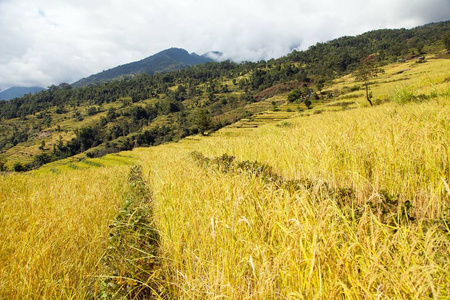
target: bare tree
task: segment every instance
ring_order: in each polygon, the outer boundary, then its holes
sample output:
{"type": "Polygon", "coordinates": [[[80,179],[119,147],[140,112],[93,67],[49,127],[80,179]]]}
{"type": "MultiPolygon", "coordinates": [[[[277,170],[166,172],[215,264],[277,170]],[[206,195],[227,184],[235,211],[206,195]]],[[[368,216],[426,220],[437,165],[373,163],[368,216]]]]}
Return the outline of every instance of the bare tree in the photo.
{"type": "Polygon", "coordinates": [[[373,106],[373,104],[371,100],[371,93],[369,93],[369,84],[370,84],[369,80],[374,77],[381,73],[384,73],[384,69],[378,67],[377,60],[377,56],[376,54],[372,54],[362,60],[360,65],[356,72],[356,79],[359,80],[363,81],[363,84],[365,88],[366,94],[366,98],[370,105],[373,106]]]}

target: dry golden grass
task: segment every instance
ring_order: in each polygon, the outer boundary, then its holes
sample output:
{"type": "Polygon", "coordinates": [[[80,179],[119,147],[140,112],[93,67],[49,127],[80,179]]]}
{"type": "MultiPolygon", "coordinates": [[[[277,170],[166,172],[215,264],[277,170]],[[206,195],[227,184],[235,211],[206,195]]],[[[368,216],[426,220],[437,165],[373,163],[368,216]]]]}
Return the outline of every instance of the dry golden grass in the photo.
{"type": "Polygon", "coordinates": [[[186,144],[157,147],[133,152],[145,163],[149,180],[155,196],[155,219],[162,238],[161,250],[175,298],[198,299],[223,297],[233,299],[304,298],[405,298],[448,297],[450,288],[450,261],[446,248],[450,246],[448,226],[443,222],[450,207],[450,196],[444,187],[450,176],[448,166],[450,133],[448,129],[450,106],[431,103],[399,106],[393,104],[344,112],[313,116],[289,121],[292,125],[279,127],[270,125],[239,137],[228,138],[221,136],[204,139],[198,144],[186,144]],[[213,169],[202,169],[187,154],[194,149],[212,157],[228,153],[242,160],[257,160],[271,165],[287,178],[310,178],[319,186],[322,181],[336,187],[351,187],[356,195],[351,206],[342,208],[336,199],[307,188],[292,193],[264,183],[258,178],[239,173],[225,174],[213,169]],[[368,208],[368,202],[383,203],[382,190],[398,197],[399,204],[411,201],[414,221],[402,220],[396,215],[391,223],[382,222],[382,217],[368,208]],[[351,217],[359,210],[363,210],[361,218],[351,217]]]}
{"type": "Polygon", "coordinates": [[[46,299],[67,299],[71,298],[82,299],[86,296],[94,281],[99,269],[99,259],[106,248],[108,235],[108,226],[122,203],[123,183],[126,179],[127,167],[114,167],[109,169],[97,169],[73,171],[69,174],[50,174],[40,175],[35,173],[6,175],[0,176],[0,295],[0,299],[23,299],[27,298],[46,299]]]}
{"type": "MultiPolygon", "coordinates": [[[[253,130],[241,130],[239,136],[229,134],[228,128],[210,137],[147,149],[137,149],[131,154],[141,160],[154,195],[156,225],[161,235],[161,253],[165,275],[174,298],[197,299],[225,298],[230,299],[321,299],[350,298],[389,299],[450,298],[449,220],[450,196],[448,185],[450,178],[449,160],[450,154],[450,99],[445,92],[449,85],[434,76],[431,81],[439,82],[438,89],[444,93],[421,103],[398,104],[392,103],[370,108],[361,102],[362,108],[339,112],[327,112],[268,125],[253,130]],[[239,171],[223,173],[213,167],[202,167],[188,154],[192,151],[199,151],[208,157],[217,157],[227,153],[242,161],[249,160],[269,164],[284,178],[311,180],[315,186],[290,192],[268,183],[255,175],[251,176],[239,171]],[[344,205],[336,195],[321,192],[320,187],[325,185],[334,189],[349,188],[355,195],[344,205]],[[385,212],[379,208],[393,200],[396,211],[385,212]],[[409,204],[413,205],[408,211],[404,210],[409,204]]],[[[430,65],[421,68],[445,73],[447,69],[430,65]]],[[[430,93],[436,89],[421,86],[414,93],[430,93]]],[[[372,88],[375,94],[382,94],[382,86],[372,88]]],[[[415,82],[428,81],[418,75],[415,82]]],[[[418,70],[430,79],[430,73],[418,70]]]]}

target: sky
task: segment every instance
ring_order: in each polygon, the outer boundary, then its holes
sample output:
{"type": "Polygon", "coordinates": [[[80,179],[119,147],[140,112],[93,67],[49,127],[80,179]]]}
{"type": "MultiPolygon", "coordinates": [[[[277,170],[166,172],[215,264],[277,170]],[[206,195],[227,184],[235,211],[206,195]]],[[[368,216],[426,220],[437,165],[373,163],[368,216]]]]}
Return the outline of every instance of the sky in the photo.
{"type": "Polygon", "coordinates": [[[0,91],[12,86],[39,86],[46,87],[64,82],[72,83],[82,78],[122,64],[142,59],[168,48],[178,47],[201,55],[209,51],[222,51],[225,59],[255,61],[281,57],[294,49],[304,50],[318,42],[324,42],[343,36],[353,36],[372,30],[386,28],[408,28],[450,19],[450,0],[257,0],[106,0],[0,0],[0,91]]]}

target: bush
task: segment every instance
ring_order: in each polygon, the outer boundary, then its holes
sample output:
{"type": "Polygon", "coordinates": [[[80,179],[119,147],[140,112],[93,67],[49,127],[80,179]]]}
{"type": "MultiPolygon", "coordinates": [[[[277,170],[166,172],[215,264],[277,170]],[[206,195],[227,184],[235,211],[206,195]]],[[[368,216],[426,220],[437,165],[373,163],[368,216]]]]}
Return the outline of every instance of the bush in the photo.
{"type": "Polygon", "coordinates": [[[296,89],[292,90],[289,94],[287,99],[289,102],[293,102],[299,99],[302,95],[300,90],[299,89],[296,89]]]}
{"type": "Polygon", "coordinates": [[[13,171],[18,172],[22,172],[26,171],[26,170],[25,166],[20,163],[21,162],[16,162],[13,167],[13,171]]]}
{"type": "Polygon", "coordinates": [[[51,156],[45,153],[42,153],[38,155],[34,158],[32,165],[32,167],[37,169],[38,168],[43,165],[49,163],[53,160],[51,156]]]}
{"type": "Polygon", "coordinates": [[[308,109],[310,109],[312,104],[311,100],[307,99],[304,101],[304,102],[308,109]]]}
{"type": "Polygon", "coordinates": [[[4,160],[0,160],[0,172],[6,171],[6,165],[5,167],[6,161],[4,160]]]}
{"type": "Polygon", "coordinates": [[[430,99],[429,95],[422,94],[416,95],[414,89],[411,87],[407,86],[403,86],[399,88],[398,88],[391,93],[391,97],[393,101],[399,104],[405,104],[411,102],[416,102],[418,103],[426,101],[430,99]]]}
{"type": "Polygon", "coordinates": [[[95,107],[89,107],[87,111],[87,114],[90,116],[92,116],[98,113],[100,111],[95,107]]]}

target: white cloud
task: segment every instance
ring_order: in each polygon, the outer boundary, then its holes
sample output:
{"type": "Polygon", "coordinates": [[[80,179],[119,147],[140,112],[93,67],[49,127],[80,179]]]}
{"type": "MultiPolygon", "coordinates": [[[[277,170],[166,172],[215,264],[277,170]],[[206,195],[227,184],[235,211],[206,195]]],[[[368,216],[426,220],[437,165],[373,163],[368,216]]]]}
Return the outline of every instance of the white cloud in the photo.
{"type": "Polygon", "coordinates": [[[63,82],[72,82],[85,76],[125,63],[140,59],[170,47],[181,47],[200,54],[215,50],[223,52],[225,58],[240,60],[251,60],[268,59],[285,55],[293,48],[305,49],[316,42],[329,40],[345,35],[356,35],[372,29],[410,27],[447,19],[450,14],[450,2],[446,0],[369,0],[365,1],[351,0],[319,0],[315,1],[297,0],[230,0],[226,1],[208,0],[151,0],[147,1],[133,0],[82,0],[78,1],[62,0],[0,0],[0,90],[15,85],[35,85],[46,86],[63,82]]]}

